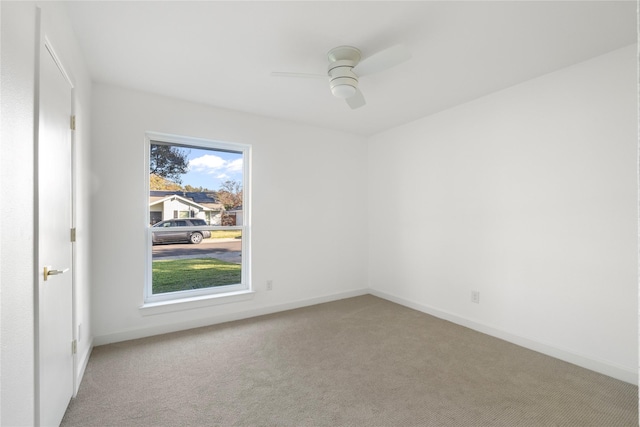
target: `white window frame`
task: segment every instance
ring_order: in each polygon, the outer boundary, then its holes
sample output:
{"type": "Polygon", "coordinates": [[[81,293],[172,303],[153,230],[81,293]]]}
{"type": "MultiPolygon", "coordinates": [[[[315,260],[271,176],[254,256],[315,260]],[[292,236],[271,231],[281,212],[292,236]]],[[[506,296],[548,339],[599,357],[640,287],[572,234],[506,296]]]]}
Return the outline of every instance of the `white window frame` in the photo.
{"type": "MultiPolygon", "coordinates": [[[[250,198],[251,145],[238,143],[216,141],[206,139],[152,132],[145,132],[145,206],[146,262],[146,270],[144,290],[144,301],[143,308],[160,304],[179,302],[193,302],[208,298],[230,296],[235,297],[245,292],[252,292],[250,260],[251,232],[250,198]],[[155,294],[152,289],[152,232],[149,222],[149,201],[150,187],[149,178],[150,156],[150,147],[152,143],[158,143],[170,145],[180,148],[195,148],[242,153],[243,159],[243,226],[214,226],[198,227],[199,229],[212,230],[242,230],[241,283],[231,285],[155,294]]],[[[185,226],[180,228],[185,231],[185,226]]]]}

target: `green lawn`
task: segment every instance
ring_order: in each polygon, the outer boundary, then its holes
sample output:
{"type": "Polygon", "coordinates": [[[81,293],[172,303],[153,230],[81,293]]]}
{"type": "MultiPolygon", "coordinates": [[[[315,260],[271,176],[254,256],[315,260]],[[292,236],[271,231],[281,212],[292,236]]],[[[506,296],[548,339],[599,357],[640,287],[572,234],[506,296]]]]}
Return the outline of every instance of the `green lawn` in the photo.
{"type": "Polygon", "coordinates": [[[214,230],[212,231],[211,232],[211,239],[233,238],[237,239],[241,239],[242,230],[214,230]]]}
{"type": "Polygon", "coordinates": [[[195,258],[193,259],[163,260],[153,261],[152,270],[153,290],[153,294],[218,286],[237,284],[241,282],[241,265],[210,258],[195,258]]]}

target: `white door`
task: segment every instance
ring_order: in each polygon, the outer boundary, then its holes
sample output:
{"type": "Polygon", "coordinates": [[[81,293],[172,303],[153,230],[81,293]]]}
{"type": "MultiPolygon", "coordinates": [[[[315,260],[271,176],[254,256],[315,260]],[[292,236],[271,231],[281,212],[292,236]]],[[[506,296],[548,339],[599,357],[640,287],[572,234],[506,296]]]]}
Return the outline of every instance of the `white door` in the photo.
{"type": "Polygon", "coordinates": [[[40,272],[39,276],[37,353],[38,361],[38,405],[40,426],[58,426],[73,394],[72,309],[72,284],[71,201],[72,147],[70,122],[72,102],[72,87],[48,47],[42,47],[40,57],[40,87],[37,166],[38,177],[38,251],[40,272]]]}

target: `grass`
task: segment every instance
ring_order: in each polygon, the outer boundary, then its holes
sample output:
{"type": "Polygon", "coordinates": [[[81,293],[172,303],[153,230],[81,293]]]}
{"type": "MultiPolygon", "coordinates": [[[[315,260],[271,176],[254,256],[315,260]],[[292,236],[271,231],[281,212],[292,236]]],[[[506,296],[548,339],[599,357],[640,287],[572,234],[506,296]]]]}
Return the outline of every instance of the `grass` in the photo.
{"type": "Polygon", "coordinates": [[[241,283],[241,265],[210,258],[195,258],[193,259],[161,260],[153,261],[152,269],[153,281],[153,294],[162,293],[236,284],[241,283]]]}
{"type": "Polygon", "coordinates": [[[241,239],[242,230],[215,230],[211,232],[211,239],[233,238],[237,239],[241,239]]]}

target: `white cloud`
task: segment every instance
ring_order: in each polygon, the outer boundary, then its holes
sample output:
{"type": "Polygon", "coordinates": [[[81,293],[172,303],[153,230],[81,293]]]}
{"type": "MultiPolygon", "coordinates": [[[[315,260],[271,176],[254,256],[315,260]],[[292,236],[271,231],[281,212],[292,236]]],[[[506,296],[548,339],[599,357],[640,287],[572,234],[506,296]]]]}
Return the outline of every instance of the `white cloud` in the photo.
{"type": "Polygon", "coordinates": [[[220,179],[229,179],[231,175],[242,171],[242,158],[230,161],[224,159],[215,155],[207,154],[193,159],[189,161],[189,169],[192,171],[213,175],[220,179]]]}
{"type": "Polygon", "coordinates": [[[238,159],[228,162],[227,170],[230,172],[241,172],[243,167],[243,159],[242,158],[238,159]]]}
{"type": "Polygon", "coordinates": [[[189,161],[189,169],[195,171],[209,173],[213,173],[224,168],[227,162],[219,156],[211,155],[207,154],[189,161]]]}

